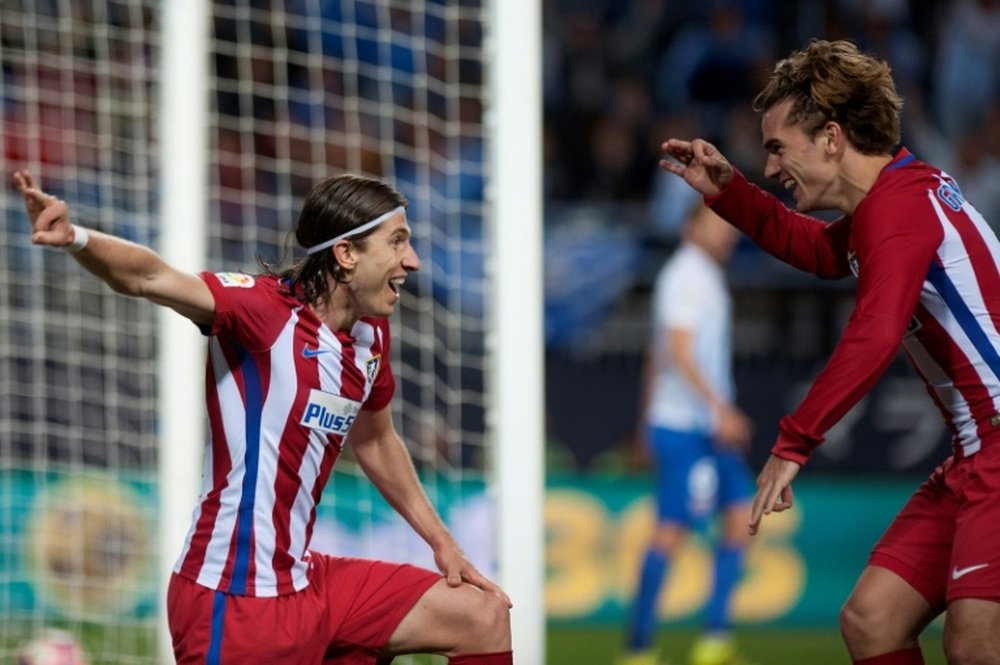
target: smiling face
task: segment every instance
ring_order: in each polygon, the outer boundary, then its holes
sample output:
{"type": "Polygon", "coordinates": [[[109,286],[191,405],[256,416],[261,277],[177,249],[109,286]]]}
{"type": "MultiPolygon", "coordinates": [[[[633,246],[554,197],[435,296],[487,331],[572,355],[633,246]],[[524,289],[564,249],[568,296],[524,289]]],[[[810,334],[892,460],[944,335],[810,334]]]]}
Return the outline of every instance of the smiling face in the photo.
{"type": "Polygon", "coordinates": [[[763,145],[767,155],[764,174],[767,178],[777,180],[786,190],[790,191],[800,212],[836,208],[832,190],[835,184],[838,170],[835,150],[831,148],[831,138],[825,129],[821,129],[812,137],[807,135],[800,124],[789,124],[787,119],[793,103],[789,98],[766,110],[762,119],[762,131],[763,145]]]}
{"type": "Polygon", "coordinates": [[[353,243],[349,240],[340,241],[335,248],[340,262],[350,273],[350,278],[346,285],[350,308],[355,316],[389,316],[400,297],[400,288],[408,274],[419,269],[421,261],[410,243],[410,230],[403,210],[386,220],[361,242],[353,243]]]}

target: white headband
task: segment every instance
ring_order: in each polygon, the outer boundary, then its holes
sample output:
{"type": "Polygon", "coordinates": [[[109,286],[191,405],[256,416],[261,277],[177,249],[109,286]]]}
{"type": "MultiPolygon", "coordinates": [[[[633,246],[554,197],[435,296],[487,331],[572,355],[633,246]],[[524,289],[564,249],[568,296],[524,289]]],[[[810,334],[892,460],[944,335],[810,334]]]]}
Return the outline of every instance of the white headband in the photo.
{"type": "Polygon", "coordinates": [[[307,249],[307,254],[311,255],[315,253],[331,247],[340,241],[363,233],[377,226],[390,217],[405,210],[404,206],[400,206],[383,214],[372,220],[350,230],[329,240],[316,245],[307,249]]]}

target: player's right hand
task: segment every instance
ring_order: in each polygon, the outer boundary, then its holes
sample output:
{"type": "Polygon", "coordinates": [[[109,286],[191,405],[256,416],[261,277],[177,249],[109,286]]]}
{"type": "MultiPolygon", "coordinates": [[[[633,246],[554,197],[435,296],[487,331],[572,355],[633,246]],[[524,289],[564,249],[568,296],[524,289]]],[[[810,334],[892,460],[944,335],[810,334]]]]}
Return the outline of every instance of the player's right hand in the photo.
{"type": "Polygon", "coordinates": [[[32,225],[32,234],[31,239],[33,244],[61,247],[71,244],[74,239],[74,231],[69,216],[68,207],[65,202],[51,195],[47,194],[38,187],[31,173],[26,170],[14,171],[13,180],[24,200],[25,207],[32,225]]]}
{"type": "Polygon", "coordinates": [[[672,138],[662,144],[661,149],[667,157],[658,162],[661,168],[683,178],[687,184],[704,196],[716,196],[731,182],[734,170],[730,163],[714,145],[702,139],[688,141],[672,138]]]}

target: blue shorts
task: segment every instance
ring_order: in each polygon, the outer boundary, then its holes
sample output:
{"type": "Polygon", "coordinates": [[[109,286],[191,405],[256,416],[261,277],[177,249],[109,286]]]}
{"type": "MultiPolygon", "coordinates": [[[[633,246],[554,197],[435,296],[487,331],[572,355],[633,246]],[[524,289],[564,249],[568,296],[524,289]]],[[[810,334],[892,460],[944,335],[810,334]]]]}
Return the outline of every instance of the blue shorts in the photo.
{"type": "Polygon", "coordinates": [[[659,522],[675,522],[691,527],[698,526],[725,508],[749,500],[753,493],[753,482],[749,467],[742,453],[715,446],[711,437],[704,433],[678,431],[655,427],[647,427],[647,435],[656,469],[657,516],[659,522]]]}

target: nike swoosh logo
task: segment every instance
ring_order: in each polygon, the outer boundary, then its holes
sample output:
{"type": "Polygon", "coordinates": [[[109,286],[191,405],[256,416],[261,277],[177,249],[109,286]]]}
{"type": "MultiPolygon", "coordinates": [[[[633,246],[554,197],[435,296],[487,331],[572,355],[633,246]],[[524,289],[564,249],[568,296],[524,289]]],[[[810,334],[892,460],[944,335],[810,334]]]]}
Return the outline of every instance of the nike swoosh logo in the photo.
{"type": "Polygon", "coordinates": [[[302,353],[303,357],[308,358],[312,358],[331,351],[327,349],[312,349],[308,347],[303,347],[302,353]]]}
{"type": "Polygon", "coordinates": [[[952,579],[956,580],[960,578],[966,574],[986,567],[990,564],[985,563],[961,568],[955,567],[952,572],[952,579]]]}

